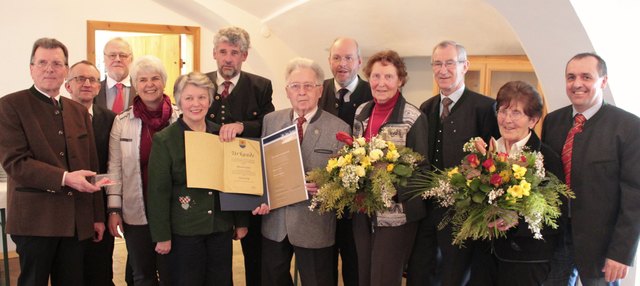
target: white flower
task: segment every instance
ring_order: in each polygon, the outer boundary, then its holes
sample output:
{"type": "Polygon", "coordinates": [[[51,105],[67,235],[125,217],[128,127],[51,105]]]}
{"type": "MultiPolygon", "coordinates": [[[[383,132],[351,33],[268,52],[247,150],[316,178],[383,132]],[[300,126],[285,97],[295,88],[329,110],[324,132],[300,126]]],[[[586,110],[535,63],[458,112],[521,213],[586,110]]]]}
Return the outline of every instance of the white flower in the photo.
{"type": "Polygon", "coordinates": [[[504,194],[504,190],[501,188],[499,189],[494,189],[489,192],[488,197],[489,197],[488,204],[493,204],[494,200],[495,200],[500,197],[504,194]]]}
{"type": "Polygon", "coordinates": [[[438,180],[438,184],[437,186],[426,191],[422,193],[422,198],[425,199],[430,198],[434,198],[438,201],[439,205],[443,207],[447,207],[452,206],[455,202],[454,194],[455,192],[447,180],[438,180]]]}
{"type": "Polygon", "coordinates": [[[539,240],[543,239],[543,237],[541,233],[542,223],[542,216],[540,213],[536,213],[533,217],[525,216],[524,215],[525,223],[526,221],[528,223],[528,227],[534,235],[534,239],[539,239],[539,240]]]}

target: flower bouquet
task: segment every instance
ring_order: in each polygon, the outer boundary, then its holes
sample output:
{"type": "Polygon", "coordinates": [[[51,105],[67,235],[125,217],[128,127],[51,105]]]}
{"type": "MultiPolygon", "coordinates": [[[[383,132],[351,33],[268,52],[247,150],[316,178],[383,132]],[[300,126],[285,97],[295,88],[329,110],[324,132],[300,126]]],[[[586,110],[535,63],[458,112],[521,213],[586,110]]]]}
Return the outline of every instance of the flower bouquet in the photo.
{"type": "Polygon", "coordinates": [[[355,138],[344,132],[340,132],[335,135],[338,140],[346,144],[338,153],[338,157],[330,159],[325,168],[316,168],[308,173],[308,180],[316,183],[319,187],[317,194],[312,198],[310,208],[321,213],[335,211],[338,218],[343,216],[346,208],[352,213],[365,213],[370,216],[376,212],[390,208],[393,204],[393,196],[397,194],[396,186],[406,186],[407,180],[415,171],[419,163],[423,160],[423,156],[406,147],[397,147],[393,142],[384,140],[387,134],[383,132],[374,137],[368,142],[362,137],[355,138]]]}
{"type": "Polygon", "coordinates": [[[483,240],[506,236],[506,232],[489,225],[500,218],[508,225],[515,225],[521,216],[527,224],[535,239],[542,239],[541,229],[545,226],[555,229],[559,226],[556,221],[560,216],[561,195],[573,199],[573,193],[555,175],[545,172],[542,153],[524,150],[512,155],[496,152],[492,139],[488,152],[481,138],[473,138],[462,147],[467,154],[459,166],[442,170],[431,171],[418,175],[411,185],[423,199],[433,198],[441,207],[452,207],[446,214],[439,228],[443,227],[448,223],[452,224],[454,238],[453,244],[461,246],[466,239],[483,240]]]}

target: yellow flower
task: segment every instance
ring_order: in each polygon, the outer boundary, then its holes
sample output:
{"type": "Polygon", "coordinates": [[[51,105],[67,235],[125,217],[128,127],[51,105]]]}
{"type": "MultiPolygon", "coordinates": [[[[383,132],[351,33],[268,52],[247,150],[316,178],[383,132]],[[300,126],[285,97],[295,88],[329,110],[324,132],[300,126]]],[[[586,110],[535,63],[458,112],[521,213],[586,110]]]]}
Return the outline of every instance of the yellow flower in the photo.
{"type": "Polygon", "coordinates": [[[502,177],[502,181],[505,182],[511,181],[510,180],[510,176],[509,171],[505,170],[504,170],[502,171],[501,171],[499,175],[502,177]]]}
{"type": "Polygon", "coordinates": [[[453,175],[460,173],[459,172],[458,167],[454,167],[456,168],[451,169],[447,174],[450,179],[453,175]]]}
{"type": "Polygon", "coordinates": [[[472,181],[471,179],[467,179],[466,184],[469,188],[472,181]]]}
{"type": "Polygon", "coordinates": [[[335,158],[333,158],[329,160],[326,167],[327,172],[331,172],[334,168],[338,166],[338,160],[335,158]]]}
{"type": "Polygon", "coordinates": [[[514,177],[517,179],[521,179],[526,173],[528,168],[515,164],[512,165],[512,169],[514,172],[514,177]]]}
{"type": "Polygon", "coordinates": [[[392,172],[394,168],[394,164],[388,164],[386,168],[386,169],[388,172],[392,172]]]}
{"type": "Polygon", "coordinates": [[[395,162],[400,156],[397,150],[389,150],[386,155],[386,159],[390,161],[395,162]]]}
{"type": "Polygon", "coordinates": [[[530,183],[523,179],[520,183],[520,187],[521,186],[523,190],[523,194],[524,196],[528,196],[530,195],[531,185],[530,183]]]}
{"type": "Polygon", "coordinates": [[[371,162],[374,162],[378,160],[382,157],[384,153],[379,149],[375,149],[370,152],[369,156],[371,160],[371,162]]]}
{"type": "Polygon", "coordinates": [[[342,156],[338,158],[337,162],[337,166],[340,167],[342,167],[351,163],[352,157],[351,153],[346,155],[342,156]]]}
{"type": "Polygon", "coordinates": [[[361,166],[356,166],[355,169],[356,175],[359,177],[364,177],[366,173],[365,174],[365,169],[361,166]]]}
{"type": "Polygon", "coordinates": [[[361,158],[360,165],[364,168],[366,168],[370,166],[371,166],[371,161],[369,157],[365,156],[361,158]]]}
{"type": "Polygon", "coordinates": [[[508,188],[507,191],[512,197],[517,198],[521,198],[524,196],[529,196],[530,194],[531,184],[526,181],[527,180],[522,180],[519,185],[515,185],[508,188]]]}
{"type": "Polygon", "coordinates": [[[359,148],[355,148],[352,152],[353,155],[365,155],[366,153],[366,151],[364,147],[357,147],[359,148]]]}
{"type": "Polygon", "coordinates": [[[394,143],[390,141],[385,142],[387,143],[387,146],[390,151],[396,150],[396,147],[394,143]]]}
{"type": "Polygon", "coordinates": [[[356,139],[355,138],[355,143],[356,141],[359,146],[363,146],[366,145],[366,142],[364,137],[360,137],[356,139]]]}

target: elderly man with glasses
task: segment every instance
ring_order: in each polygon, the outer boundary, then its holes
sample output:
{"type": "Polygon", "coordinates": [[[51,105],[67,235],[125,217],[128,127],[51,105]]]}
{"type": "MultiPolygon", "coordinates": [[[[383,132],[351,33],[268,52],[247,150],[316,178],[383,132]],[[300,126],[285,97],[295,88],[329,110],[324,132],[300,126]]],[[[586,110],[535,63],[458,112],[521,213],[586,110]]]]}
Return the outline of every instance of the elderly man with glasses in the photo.
{"type": "Polygon", "coordinates": [[[95,99],[96,104],[107,108],[117,114],[128,108],[133,103],[133,99],[136,95],[135,87],[132,86],[129,74],[129,66],[133,60],[133,56],[131,48],[128,42],[121,38],[117,37],[108,41],[104,48],[104,62],[107,72],[107,78],[101,82],[101,88],[99,93],[95,99]]]}

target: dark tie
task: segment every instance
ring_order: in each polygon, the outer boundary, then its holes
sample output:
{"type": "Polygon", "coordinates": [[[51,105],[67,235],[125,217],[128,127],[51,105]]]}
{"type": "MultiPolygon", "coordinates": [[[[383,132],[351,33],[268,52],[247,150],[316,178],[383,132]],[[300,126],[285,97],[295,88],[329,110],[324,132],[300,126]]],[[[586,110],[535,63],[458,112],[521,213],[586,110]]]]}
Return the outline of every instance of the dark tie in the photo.
{"type": "Polygon", "coordinates": [[[338,116],[341,118],[346,118],[345,116],[349,109],[347,108],[346,108],[344,99],[345,95],[349,92],[349,90],[345,88],[341,88],[343,89],[338,90],[339,99],[338,108],[338,116]]]}
{"type": "Polygon", "coordinates": [[[122,112],[124,108],[124,88],[123,84],[119,82],[120,83],[116,83],[116,87],[117,91],[116,96],[113,103],[112,110],[114,113],[118,114],[122,112]]]}
{"type": "Polygon", "coordinates": [[[221,94],[221,96],[224,100],[229,94],[229,88],[231,84],[231,82],[230,81],[226,81],[224,82],[223,83],[224,89],[221,94]]]}
{"type": "Polygon", "coordinates": [[[299,139],[300,143],[301,144],[303,140],[303,133],[304,135],[303,125],[306,121],[306,118],[303,116],[297,118],[297,123],[296,123],[298,134],[299,139]]]}
{"type": "Polygon", "coordinates": [[[571,188],[571,171],[572,153],[574,138],[575,135],[583,131],[584,121],[585,123],[586,119],[583,114],[577,114],[574,118],[574,123],[568,134],[564,145],[562,151],[562,159],[565,176],[566,184],[571,188]]]}
{"type": "Polygon", "coordinates": [[[450,98],[446,97],[443,100],[442,98],[443,109],[441,115],[441,120],[445,119],[450,113],[450,111],[449,107],[453,102],[450,98]]]}
{"type": "Polygon", "coordinates": [[[57,101],[54,97],[50,97],[52,101],[52,105],[53,103],[54,107],[59,108],[59,104],[58,99],[57,101]]]}

